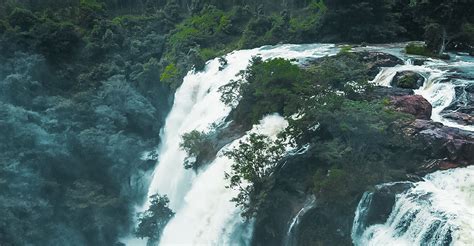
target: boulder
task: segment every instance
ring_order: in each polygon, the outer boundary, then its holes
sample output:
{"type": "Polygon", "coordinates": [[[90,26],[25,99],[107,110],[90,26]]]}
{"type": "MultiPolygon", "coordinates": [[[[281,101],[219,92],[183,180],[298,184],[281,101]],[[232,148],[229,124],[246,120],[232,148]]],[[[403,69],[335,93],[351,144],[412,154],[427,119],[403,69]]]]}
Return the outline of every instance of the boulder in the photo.
{"type": "Polygon", "coordinates": [[[427,59],[417,58],[415,59],[413,59],[413,65],[417,66],[421,66],[425,64],[426,60],[427,59]]]}
{"type": "Polygon", "coordinates": [[[447,163],[453,163],[457,166],[461,166],[474,165],[474,132],[445,126],[440,123],[427,120],[418,119],[409,123],[403,129],[404,134],[414,137],[417,137],[421,139],[427,151],[430,151],[433,159],[443,160],[447,163]]]}
{"type": "Polygon", "coordinates": [[[401,72],[397,72],[397,73],[394,77],[391,83],[392,86],[401,88],[410,89],[417,89],[424,85],[425,79],[423,76],[415,72],[411,71],[405,71],[401,72]]]}
{"type": "Polygon", "coordinates": [[[459,124],[464,125],[474,125],[474,116],[472,115],[460,112],[451,112],[449,113],[443,114],[443,118],[444,117],[453,121],[459,124]]]}
{"type": "Polygon", "coordinates": [[[444,109],[441,113],[444,117],[449,119],[459,124],[464,125],[470,125],[474,124],[474,85],[461,85],[455,87],[455,97],[450,105],[444,109]]]}
{"type": "Polygon", "coordinates": [[[418,119],[423,119],[428,120],[431,118],[432,108],[431,104],[423,97],[419,95],[407,95],[405,96],[394,96],[390,98],[390,105],[397,111],[406,113],[414,115],[418,119]]]}
{"type": "Polygon", "coordinates": [[[397,65],[403,65],[404,61],[401,59],[393,55],[381,52],[361,52],[360,55],[361,55],[361,59],[367,66],[369,70],[369,71],[368,75],[373,78],[374,77],[380,72],[380,68],[385,67],[393,67],[397,65]]]}
{"type": "Polygon", "coordinates": [[[385,223],[389,217],[391,213],[396,200],[396,196],[406,191],[414,186],[412,182],[398,182],[394,183],[381,184],[375,187],[375,191],[373,191],[371,200],[366,214],[364,226],[368,227],[372,225],[385,223]]]}

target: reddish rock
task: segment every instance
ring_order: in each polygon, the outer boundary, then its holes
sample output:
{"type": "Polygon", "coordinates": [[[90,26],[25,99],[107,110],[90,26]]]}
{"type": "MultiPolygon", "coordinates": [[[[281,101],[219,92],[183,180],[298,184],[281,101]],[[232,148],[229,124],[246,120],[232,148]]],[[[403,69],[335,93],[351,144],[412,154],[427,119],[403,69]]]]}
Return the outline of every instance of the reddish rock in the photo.
{"type": "Polygon", "coordinates": [[[472,116],[468,114],[460,112],[451,112],[449,113],[443,115],[443,116],[456,122],[459,124],[464,125],[474,125],[474,116],[472,116]]]}
{"type": "Polygon", "coordinates": [[[425,99],[419,95],[408,95],[404,96],[395,96],[390,98],[391,105],[393,106],[395,110],[406,113],[414,115],[418,119],[423,119],[427,120],[431,118],[432,108],[431,104],[425,99]]]}
{"type": "MultiPolygon", "coordinates": [[[[419,119],[409,123],[403,129],[404,133],[411,136],[418,137],[422,140],[427,151],[431,152],[432,158],[442,160],[446,163],[442,165],[445,169],[449,167],[448,163],[453,163],[452,167],[474,165],[474,132],[472,132],[455,128],[443,126],[442,124],[431,121],[419,119]]],[[[438,170],[443,168],[437,167],[438,170]]]]}
{"type": "Polygon", "coordinates": [[[441,161],[438,165],[440,170],[446,170],[460,167],[460,165],[459,164],[447,161],[441,161]]]}

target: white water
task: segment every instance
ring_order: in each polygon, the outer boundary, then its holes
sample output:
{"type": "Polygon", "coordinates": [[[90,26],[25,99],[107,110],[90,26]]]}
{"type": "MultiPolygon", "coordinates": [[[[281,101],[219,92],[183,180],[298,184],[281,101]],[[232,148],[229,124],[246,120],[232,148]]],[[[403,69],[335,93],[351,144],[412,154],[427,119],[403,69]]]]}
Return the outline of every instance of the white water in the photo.
{"type": "Polygon", "coordinates": [[[474,81],[459,79],[452,79],[448,82],[442,82],[446,79],[456,74],[452,69],[455,68],[465,67],[474,71],[474,62],[469,60],[465,57],[455,57],[456,61],[445,61],[430,59],[423,65],[419,66],[413,65],[410,58],[397,54],[400,57],[406,59],[406,64],[388,68],[383,68],[381,71],[372,82],[375,84],[389,87],[392,80],[397,72],[408,71],[413,71],[422,75],[426,80],[423,86],[419,89],[415,90],[415,94],[421,95],[430,102],[433,107],[432,114],[432,120],[443,124],[447,126],[454,127],[470,131],[474,131],[474,126],[470,125],[462,125],[443,117],[441,113],[446,108],[452,103],[455,98],[455,86],[464,86],[470,83],[474,83],[474,81]]]}
{"type": "MultiPolygon", "coordinates": [[[[176,244],[195,245],[244,245],[248,243],[252,229],[252,224],[244,224],[240,216],[240,210],[229,200],[235,195],[234,191],[225,188],[224,172],[229,170],[231,161],[220,155],[203,171],[196,174],[190,170],[185,170],[183,164],[187,154],[179,148],[182,134],[195,130],[206,131],[212,123],[218,124],[223,122],[231,109],[220,101],[219,88],[232,80],[237,79],[236,74],[247,67],[252,56],[258,55],[265,59],[280,57],[290,59],[304,59],[336,54],[338,50],[332,45],[293,45],[269,46],[251,50],[236,51],[226,56],[229,65],[220,72],[218,59],[208,62],[204,71],[199,73],[189,72],[175,96],[175,101],[167,120],[161,136],[162,143],[158,150],[158,163],[153,175],[151,184],[148,193],[148,197],[154,194],[167,195],[170,199],[170,208],[177,213],[166,227],[161,238],[160,245],[172,245],[176,244]]],[[[265,133],[268,129],[276,127],[269,122],[278,121],[280,128],[282,122],[273,116],[262,121],[261,126],[253,129],[265,133]]],[[[148,200],[141,210],[145,210],[149,205],[148,200]]]]}
{"type": "Polygon", "coordinates": [[[437,172],[426,176],[424,181],[416,183],[414,187],[396,197],[396,203],[386,223],[370,226],[363,231],[358,230],[364,222],[363,218],[370,207],[370,195],[365,195],[359,205],[354,223],[352,238],[355,245],[371,246],[386,245],[402,246],[419,245],[447,245],[462,246],[473,245],[474,241],[474,166],[469,167],[437,172]]]}
{"type": "MultiPolygon", "coordinates": [[[[219,154],[215,160],[205,169],[196,174],[192,171],[183,169],[183,164],[186,154],[179,147],[182,134],[196,129],[206,131],[211,124],[222,123],[231,109],[220,102],[219,88],[234,79],[239,71],[246,68],[252,55],[260,55],[265,59],[277,57],[303,59],[335,54],[338,50],[332,45],[284,45],[273,47],[269,46],[257,49],[237,51],[227,55],[228,65],[224,70],[219,71],[220,62],[216,59],[209,62],[204,71],[199,73],[189,72],[175,96],[175,101],[161,135],[162,143],[158,150],[158,164],[153,174],[148,196],[155,194],[167,195],[170,199],[170,207],[177,213],[166,227],[161,238],[160,245],[245,245],[249,243],[252,230],[252,223],[244,223],[240,216],[240,210],[228,200],[235,195],[234,191],[224,188],[226,183],[223,178],[224,172],[228,170],[232,162],[219,154]]],[[[426,66],[415,66],[408,64],[393,69],[415,69],[428,77],[428,82],[417,93],[425,96],[434,106],[433,119],[448,125],[469,128],[473,126],[460,126],[441,117],[439,113],[450,104],[454,96],[454,85],[447,83],[441,83],[441,79],[448,73],[443,67],[455,66],[451,64],[442,64],[438,61],[430,61],[426,66]]],[[[275,118],[267,118],[253,131],[261,131],[282,127],[282,121],[275,118]],[[273,125],[268,122],[280,122],[279,126],[273,125]]],[[[395,74],[387,68],[376,79],[377,83],[383,84],[395,74]]],[[[148,200],[140,210],[146,209],[150,205],[148,200]]],[[[406,237],[392,245],[410,240],[406,237]]],[[[386,240],[398,240],[395,235],[386,240]]],[[[389,235],[388,232],[379,236],[389,235]]],[[[468,62],[469,67],[474,63],[468,62]]]]}
{"type": "Polygon", "coordinates": [[[304,215],[316,205],[316,197],[312,194],[305,202],[303,207],[301,209],[296,215],[291,222],[284,241],[284,246],[290,246],[297,245],[296,235],[298,227],[299,224],[304,215]]]}

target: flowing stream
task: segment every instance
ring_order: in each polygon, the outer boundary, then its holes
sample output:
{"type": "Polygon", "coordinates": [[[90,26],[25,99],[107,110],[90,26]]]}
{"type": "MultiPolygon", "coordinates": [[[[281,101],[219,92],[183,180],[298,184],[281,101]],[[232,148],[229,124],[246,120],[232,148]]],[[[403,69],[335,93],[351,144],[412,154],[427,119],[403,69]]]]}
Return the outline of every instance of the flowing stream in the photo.
{"type": "Polygon", "coordinates": [[[437,172],[427,175],[424,181],[415,183],[414,187],[397,196],[395,204],[385,224],[377,224],[366,227],[364,219],[371,206],[372,193],[366,193],[360,201],[353,224],[352,238],[355,245],[371,246],[380,245],[408,246],[415,245],[430,245],[437,246],[447,245],[464,246],[471,245],[474,241],[474,166],[437,172]]]}
{"type": "Polygon", "coordinates": [[[387,68],[383,68],[372,82],[375,84],[383,86],[390,86],[391,81],[398,72],[411,71],[421,74],[426,80],[423,86],[414,92],[422,96],[429,101],[433,108],[432,113],[432,120],[443,124],[444,125],[471,131],[474,131],[474,125],[460,124],[444,117],[442,112],[456,100],[463,104],[469,103],[461,96],[456,96],[456,89],[462,91],[468,86],[474,84],[474,58],[464,55],[451,54],[452,59],[448,61],[433,59],[427,59],[423,65],[413,65],[413,59],[425,59],[417,56],[408,56],[401,52],[401,47],[393,48],[370,47],[367,49],[380,51],[392,54],[404,60],[406,64],[387,68]]]}
{"type": "MultiPolygon", "coordinates": [[[[416,245],[441,246],[448,245],[461,246],[474,244],[474,166],[469,167],[437,172],[427,175],[423,181],[415,183],[413,187],[395,197],[395,203],[387,220],[382,224],[366,225],[367,216],[371,209],[373,193],[367,191],[360,201],[355,214],[352,232],[353,244],[363,246],[380,245],[407,246],[416,245]]],[[[474,125],[460,124],[449,119],[443,117],[444,110],[455,102],[470,106],[466,96],[465,88],[474,84],[474,59],[468,56],[451,54],[452,59],[448,61],[429,59],[422,65],[414,65],[412,61],[413,57],[408,57],[401,53],[399,49],[388,49],[372,48],[390,53],[405,59],[405,65],[383,69],[373,81],[377,85],[390,86],[391,81],[397,72],[406,71],[412,71],[420,73],[426,80],[425,84],[414,93],[421,95],[433,105],[432,119],[445,125],[470,131],[474,131],[474,125]]],[[[391,184],[382,184],[382,186],[391,184]]]]}
{"type": "Polygon", "coordinates": [[[315,207],[316,203],[316,198],[314,195],[310,195],[312,196],[308,197],[303,206],[298,212],[291,222],[283,243],[284,246],[294,246],[298,245],[297,242],[297,238],[296,236],[298,231],[298,227],[301,220],[305,214],[313,208],[315,207]]]}

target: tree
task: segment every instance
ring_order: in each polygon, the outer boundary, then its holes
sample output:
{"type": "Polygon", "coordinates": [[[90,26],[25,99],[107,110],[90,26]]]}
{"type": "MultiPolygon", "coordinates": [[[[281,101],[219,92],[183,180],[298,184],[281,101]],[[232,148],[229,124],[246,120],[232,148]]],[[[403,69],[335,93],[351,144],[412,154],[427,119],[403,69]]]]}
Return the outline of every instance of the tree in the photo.
{"type": "Polygon", "coordinates": [[[266,195],[272,186],[272,175],[276,169],[278,163],[285,152],[285,146],[281,140],[272,141],[268,136],[252,133],[246,141],[240,141],[240,146],[224,153],[224,155],[233,160],[232,169],[231,173],[226,173],[226,178],[231,183],[226,187],[239,191],[239,194],[231,200],[243,209],[242,215],[248,219],[256,215],[261,203],[265,200],[266,195]]]}
{"type": "Polygon", "coordinates": [[[202,163],[204,159],[208,158],[212,155],[213,149],[212,143],[209,138],[209,134],[195,130],[191,131],[191,132],[183,134],[182,138],[182,142],[180,144],[180,148],[187,152],[188,156],[185,160],[184,166],[187,169],[193,168],[191,169],[197,170],[202,163]]]}
{"type": "Polygon", "coordinates": [[[393,10],[394,4],[394,0],[367,0],[363,1],[355,0],[327,0],[326,3],[328,10],[323,22],[323,32],[329,41],[339,41],[372,42],[384,42],[391,41],[405,31],[397,22],[397,17],[393,10]]]}
{"type": "Polygon", "coordinates": [[[135,235],[140,238],[148,237],[150,241],[155,242],[159,241],[162,233],[166,225],[171,219],[174,215],[174,213],[169,207],[168,209],[169,200],[166,196],[162,196],[155,194],[150,197],[151,201],[151,205],[147,211],[138,214],[139,218],[138,223],[138,227],[135,232],[135,235]]]}
{"type": "Polygon", "coordinates": [[[439,55],[441,54],[454,43],[463,36],[463,26],[474,21],[474,17],[472,14],[474,10],[474,6],[471,0],[412,0],[411,3],[415,16],[420,24],[421,25],[425,26],[425,39],[428,47],[434,52],[439,55]]]}

